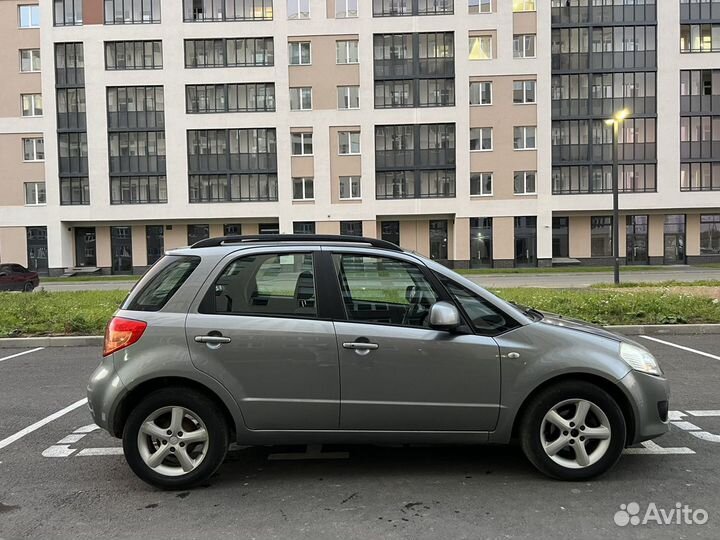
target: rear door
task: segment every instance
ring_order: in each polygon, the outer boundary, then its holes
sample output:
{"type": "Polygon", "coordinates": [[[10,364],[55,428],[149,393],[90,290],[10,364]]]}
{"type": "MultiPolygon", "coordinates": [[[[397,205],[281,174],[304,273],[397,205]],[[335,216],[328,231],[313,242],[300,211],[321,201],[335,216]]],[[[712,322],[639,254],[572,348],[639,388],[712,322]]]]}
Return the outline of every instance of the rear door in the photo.
{"type": "Polygon", "coordinates": [[[223,269],[210,285],[197,312],[190,311],[185,326],[192,359],[195,366],[223,383],[239,402],[246,425],[253,430],[296,430],[337,429],[339,421],[339,364],[333,323],[322,316],[325,305],[323,294],[319,293],[321,281],[318,274],[320,250],[273,247],[254,250],[252,254],[236,256],[225,261],[223,269]]]}
{"type": "Polygon", "coordinates": [[[372,255],[337,249],[332,255],[346,314],[345,320],[336,322],[341,378],[341,429],[353,430],[442,431],[484,431],[493,429],[497,421],[500,401],[500,369],[499,348],[492,337],[478,335],[468,328],[460,332],[448,332],[429,327],[429,308],[439,300],[454,301],[424,268],[409,257],[382,254],[372,255]]]}

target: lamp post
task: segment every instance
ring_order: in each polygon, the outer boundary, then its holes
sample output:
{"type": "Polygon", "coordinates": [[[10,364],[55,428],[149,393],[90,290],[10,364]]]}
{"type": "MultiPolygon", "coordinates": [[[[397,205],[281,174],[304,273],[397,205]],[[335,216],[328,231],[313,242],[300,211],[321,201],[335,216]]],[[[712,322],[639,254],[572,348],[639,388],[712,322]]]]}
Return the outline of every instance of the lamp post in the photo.
{"type": "Polygon", "coordinates": [[[624,109],[614,114],[612,118],[606,120],[606,124],[613,127],[612,156],[612,184],[613,206],[613,222],[612,226],[613,246],[614,272],[614,282],[616,285],[620,283],[620,264],[619,241],[620,228],[619,225],[619,177],[618,150],[619,128],[621,123],[628,117],[630,113],[628,109],[624,109]]]}

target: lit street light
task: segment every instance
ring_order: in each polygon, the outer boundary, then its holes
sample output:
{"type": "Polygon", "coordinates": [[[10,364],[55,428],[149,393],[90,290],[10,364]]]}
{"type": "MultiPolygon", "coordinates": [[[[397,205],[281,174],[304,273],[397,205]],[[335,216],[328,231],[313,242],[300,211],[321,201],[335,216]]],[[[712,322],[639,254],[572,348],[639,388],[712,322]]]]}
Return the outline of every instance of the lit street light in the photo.
{"type": "Polygon", "coordinates": [[[619,125],[630,115],[629,109],[624,109],[618,112],[611,118],[606,120],[606,124],[613,127],[612,158],[612,183],[613,205],[613,230],[612,234],[613,238],[614,278],[614,282],[616,285],[620,283],[620,264],[619,241],[619,177],[618,154],[619,125]]]}

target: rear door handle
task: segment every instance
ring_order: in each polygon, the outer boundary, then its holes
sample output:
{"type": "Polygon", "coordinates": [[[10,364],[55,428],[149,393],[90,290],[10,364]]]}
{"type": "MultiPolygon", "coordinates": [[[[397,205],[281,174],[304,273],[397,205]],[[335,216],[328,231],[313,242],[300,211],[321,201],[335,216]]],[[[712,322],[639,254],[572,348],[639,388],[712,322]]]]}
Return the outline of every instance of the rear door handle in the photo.
{"type": "Polygon", "coordinates": [[[344,342],[342,347],[346,349],[357,350],[377,350],[379,347],[379,345],[375,343],[361,342],[344,342]]]}
{"type": "Polygon", "coordinates": [[[203,335],[199,336],[195,336],[194,341],[198,343],[215,344],[222,344],[229,343],[232,341],[229,337],[209,335],[203,335]]]}

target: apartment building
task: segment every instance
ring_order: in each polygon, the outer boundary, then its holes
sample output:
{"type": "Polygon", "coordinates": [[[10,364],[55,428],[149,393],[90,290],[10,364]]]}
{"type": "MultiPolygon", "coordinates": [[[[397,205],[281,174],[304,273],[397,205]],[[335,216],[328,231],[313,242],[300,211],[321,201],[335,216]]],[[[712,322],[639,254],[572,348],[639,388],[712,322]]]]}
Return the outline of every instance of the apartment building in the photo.
{"type": "Polygon", "coordinates": [[[33,6],[0,0],[7,28],[1,66],[10,84],[3,86],[0,152],[13,165],[0,173],[0,260],[13,260],[56,274],[73,267],[97,268],[110,273],[141,272],[166,250],[219,234],[329,233],[381,237],[456,267],[502,267],[608,263],[612,254],[612,129],[604,121],[623,107],[630,113],[619,129],[621,252],[631,264],[666,264],[720,260],[720,1],[644,0],[56,0],[33,6]],[[42,75],[17,73],[27,48],[25,32],[41,43],[42,75]],[[44,172],[24,157],[43,138],[44,172]],[[35,30],[23,29],[27,9],[35,12],[35,30]],[[41,118],[23,118],[27,109],[41,118]]]}

